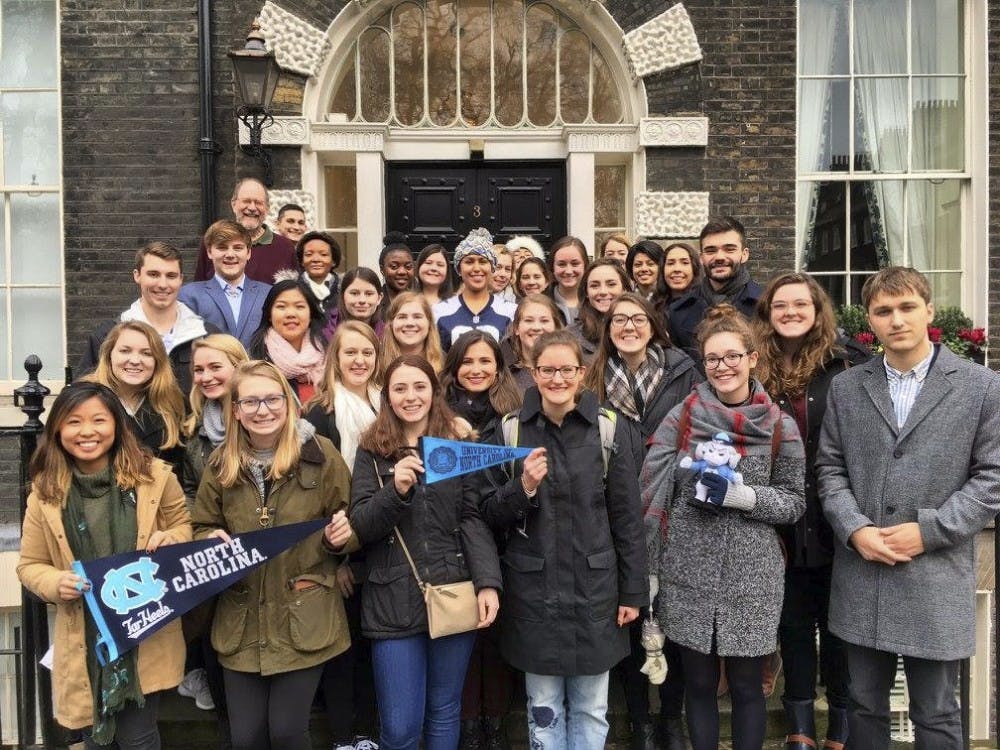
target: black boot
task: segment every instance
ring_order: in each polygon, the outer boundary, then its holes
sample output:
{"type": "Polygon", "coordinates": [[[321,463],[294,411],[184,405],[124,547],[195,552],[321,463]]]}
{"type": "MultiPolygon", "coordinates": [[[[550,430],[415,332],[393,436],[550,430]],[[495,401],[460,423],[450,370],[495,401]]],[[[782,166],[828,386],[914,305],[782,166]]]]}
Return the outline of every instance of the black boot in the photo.
{"type": "Polygon", "coordinates": [[[485,746],[484,737],[481,723],[479,719],[473,719],[471,720],[462,720],[460,725],[459,750],[484,750],[485,746]]]}
{"type": "Polygon", "coordinates": [[[655,731],[652,723],[648,721],[631,725],[631,729],[630,750],[659,750],[655,738],[655,731]]]}
{"type": "Polygon", "coordinates": [[[847,709],[830,706],[828,713],[829,718],[826,739],[824,746],[824,750],[844,750],[849,735],[848,716],[847,709]]]}
{"type": "Polygon", "coordinates": [[[488,716],[483,718],[482,725],[485,736],[485,750],[510,750],[510,746],[502,717],[494,717],[488,716]]]}
{"type": "Polygon", "coordinates": [[[786,737],[785,750],[813,750],[817,747],[813,701],[797,701],[783,700],[789,731],[786,737]]]}
{"type": "Polygon", "coordinates": [[[675,717],[661,717],[658,728],[658,737],[662,750],[688,750],[689,746],[686,735],[683,720],[680,715],[675,717]]]}

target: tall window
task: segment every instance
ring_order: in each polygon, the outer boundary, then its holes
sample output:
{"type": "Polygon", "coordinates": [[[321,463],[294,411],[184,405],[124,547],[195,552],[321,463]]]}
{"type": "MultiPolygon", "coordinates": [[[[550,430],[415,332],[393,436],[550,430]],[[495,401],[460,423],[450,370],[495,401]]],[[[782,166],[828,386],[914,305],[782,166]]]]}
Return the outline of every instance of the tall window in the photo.
{"type": "Polygon", "coordinates": [[[364,30],[342,66],[329,108],[353,121],[383,123],[408,127],[543,127],[582,123],[616,124],[623,119],[623,105],[607,62],[584,32],[572,20],[545,3],[528,0],[413,0],[398,5],[364,30]]]}
{"type": "Polygon", "coordinates": [[[960,304],[962,288],[963,207],[970,184],[966,137],[967,71],[964,0],[800,0],[798,21],[797,266],[814,274],[838,304],[859,301],[861,285],[876,270],[890,264],[912,265],[929,275],[938,304],[960,304]]]}
{"type": "Polygon", "coordinates": [[[61,176],[59,141],[58,44],[57,3],[53,0],[0,0],[0,187],[0,381],[24,382],[23,359],[32,352],[39,355],[44,365],[43,378],[60,380],[63,363],[62,243],[60,214],[61,176]]]}

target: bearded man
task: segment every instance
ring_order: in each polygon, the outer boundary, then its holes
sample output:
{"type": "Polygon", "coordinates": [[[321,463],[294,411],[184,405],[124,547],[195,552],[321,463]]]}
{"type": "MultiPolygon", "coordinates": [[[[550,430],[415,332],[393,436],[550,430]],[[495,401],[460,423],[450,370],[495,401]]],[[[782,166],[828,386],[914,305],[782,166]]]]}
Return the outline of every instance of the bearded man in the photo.
{"type": "Polygon", "coordinates": [[[671,341],[682,348],[698,363],[701,359],[696,340],[695,332],[710,307],[724,303],[731,304],[749,320],[763,291],[762,287],[751,279],[746,266],[750,251],[746,244],[745,229],[741,222],[729,215],[711,219],[702,229],[700,235],[700,259],[703,271],[701,283],[697,284],[684,296],[674,301],[668,310],[668,325],[671,341]]]}

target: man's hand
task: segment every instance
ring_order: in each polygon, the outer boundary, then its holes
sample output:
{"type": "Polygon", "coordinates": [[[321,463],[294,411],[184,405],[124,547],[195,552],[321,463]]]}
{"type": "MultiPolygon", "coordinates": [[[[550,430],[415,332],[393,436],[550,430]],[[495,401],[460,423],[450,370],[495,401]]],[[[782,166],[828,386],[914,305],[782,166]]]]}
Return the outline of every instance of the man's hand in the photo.
{"type": "Polygon", "coordinates": [[[884,563],[888,565],[894,565],[900,562],[909,562],[911,557],[890,547],[883,538],[882,533],[885,529],[880,529],[873,526],[868,526],[857,530],[851,535],[850,540],[855,549],[865,560],[884,563]]]}
{"type": "Polygon", "coordinates": [[[885,545],[894,552],[912,558],[925,552],[919,525],[914,521],[893,526],[882,528],[878,530],[885,545]]]}

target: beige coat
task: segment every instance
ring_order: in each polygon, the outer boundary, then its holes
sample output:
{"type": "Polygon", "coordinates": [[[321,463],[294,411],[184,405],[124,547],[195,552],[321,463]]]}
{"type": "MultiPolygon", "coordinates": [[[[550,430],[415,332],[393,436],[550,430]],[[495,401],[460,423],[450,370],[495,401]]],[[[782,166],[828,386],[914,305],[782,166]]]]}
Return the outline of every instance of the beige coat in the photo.
{"type": "MultiPolygon", "coordinates": [[[[54,641],[53,695],[56,720],[67,729],[89,727],[93,722],[92,692],[87,671],[83,597],[67,603],[59,599],[58,581],[75,558],[67,541],[62,521],[63,504],[41,502],[33,492],[28,501],[21,541],[21,554],[17,570],[19,579],[26,588],[46,601],[57,605],[54,641]]],[[[192,537],[189,515],[179,483],[167,463],[154,459],[152,466],[153,481],[137,486],[137,549],[144,548],[151,534],[157,530],[168,530],[176,542],[190,541],[192,537]]],[[[175,619],[138,646],[138,669],[140,684],[144,695],[178,686],[183,674],[185,651],[180,619],[175,619]]]]}

